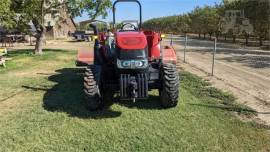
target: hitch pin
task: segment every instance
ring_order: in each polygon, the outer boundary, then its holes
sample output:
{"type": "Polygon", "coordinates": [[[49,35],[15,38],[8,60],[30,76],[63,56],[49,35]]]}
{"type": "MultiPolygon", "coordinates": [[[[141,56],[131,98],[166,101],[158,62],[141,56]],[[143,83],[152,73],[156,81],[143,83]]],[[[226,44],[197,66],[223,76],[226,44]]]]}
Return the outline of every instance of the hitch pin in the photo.
{"type": "Polygon", "coordinates": [[[133,103],[137,102],[136,101],[136,97],[135,99],[136,95],[136,92],[134,87],[133,92],[133,96],[135,96],[133,99],[133,103]]]}
{"type": "Polygon", "coordinates": [[[137,97],[136,93],[137,85],[136,81],[132,80],[134,81],[131,81],[132,93],[133,100],[132,98],[134,104],[136,101],[136,97],[137,97]]]}

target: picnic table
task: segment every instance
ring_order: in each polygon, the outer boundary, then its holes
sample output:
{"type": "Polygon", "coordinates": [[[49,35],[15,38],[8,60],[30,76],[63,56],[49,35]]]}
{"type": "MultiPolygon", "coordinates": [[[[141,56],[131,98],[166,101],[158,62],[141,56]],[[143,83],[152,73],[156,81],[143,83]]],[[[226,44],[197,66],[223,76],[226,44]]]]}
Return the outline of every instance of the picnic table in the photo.
{"type": "Polygon", "coordinates": [[[13,46],[14,37],[12,36],[5,36],[4,38],[3,36],[2,43],[2,47],[7,47],[7,43],[9,47],[13,47],[14,45],[13,46]]]}
{"type": "Polygon", "coordinates": [[[1,66],[6,67],[5,63],[6,59],[4,57],[7,53],[7,49],[5,48],[0,48],[0,65],[3,65],[1,66]]]}

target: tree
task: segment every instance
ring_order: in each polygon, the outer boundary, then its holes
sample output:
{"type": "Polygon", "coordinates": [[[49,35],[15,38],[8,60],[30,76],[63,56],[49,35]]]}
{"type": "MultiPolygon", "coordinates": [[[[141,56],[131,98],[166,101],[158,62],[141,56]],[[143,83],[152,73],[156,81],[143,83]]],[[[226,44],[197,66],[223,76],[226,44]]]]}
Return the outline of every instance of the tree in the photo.
{"type": "Polygon", "coordinates": [[[196,33],[200,34],[199,35],[199,38],[201,38],[201,34],[204,34],[204,39],[205,37],[205,35],[207,31],[206,32],[206,27],[207,25],[205,21],[204,14],[204,10],[202,8],[198,7],[196,7],[189,15],[191,20],[190,24],[191,30],[191,32],[196,33]]]}
{"type": "Polygon", "coordinates": [[[225,40],[227,35],[231,35],[233,38],[233,42],[236,42],[236,38],[239,36],[244,36],[246,40],[246,44],[248,44],[248,40],[251,35],[256,35],[259,39],[260,45],[262,45],[264,39],[269,39],[270,28],[270,9],[269,0],[223,0],[223,3],[217,4],[214,6],[197,7],[188,14],[179,15],[163,17],[151,19],[143,23],[144,28],[154,30],[161,30],[165,32],[172,33],[180,32],[184,33],[188,31],[189,32],[198,34],[200,39],[202,34],[204,34],[204,39],[206,34],[210,34],[210,39],[213,34],[218,38],[221,34],[225,34],[225,40]]]}
{"type": "Polygon", "coordinates": [[[0,26],[5,27],[3,28],[9,29],[13,27],[15,25],[14,16],[15,15],[13,11],[11,9],[10,11],[11,0],[0,0],[0,26]]]}
{"type": "Polygon", "coordinates": [[[177,19],[177,25],[176,25],[178,29],[177,32],[180,32],[185,34],[190,31],[190,24],[191,20],[189,15],[187,14],[183,14],[185,15],[179,16],[177,17],[178,21],[177,19]]]}
{"type": "Polygon", "coordinates": [[[265,39],[269,33],[269,21],[270,7],[269,0],[250,1],[247,1],[241,0],[241,7],[244,9],[246,17],[249,19],[254,28],[254,34],[259,37],[259,42],[261,47],[263,44],[263,39],[265,39]]]}
{"type": "Polygon", "coordinates": [[[225,34],[224,35],[225,38],[226,41],[226,39],[227,33],[224,34],[224,32],[225,30],[225,23],[226,25],[225,21],[226,22],[224,18],[225,14],[225,9],[224,4],[216,4],[215,7],[217,10],[218,17],[217,19],[218,27],[215,32],[216,38],[218,39],[220,35],[225,34]]]}
{"type": "Polygon", "coordinates": [[[218,23],[219,25],[219,16],[216,8],[214,7],[207,6],[203,8],[203,19],[205,23],[205,27],[204,27],[208,34],[209,34],[211,40],[212,35],[217,32],[219,28],[218,23]]]}
{"type": "Polygon", "coordinates": [[[72,17],[78,16],[82,14],[83,12],[87,12],[93,21],[97,16],[102,15],[107,15],[107,14],[106,10],[111,6],[111,2],[108,0],[80,0],[82,1],[74,0],[12,0],[12,7],[11,7],[16,13],[21,15],[20,16],[21,24],[29,24],[27,23],[32,22],[36,29],[36,36],[35,34],[36,39],[35,52],[37,54],[42,54],[42,45],[44,38],[46,30],[46,28],[44,24],[44,15],[49,14],[53,17],[57,17],[59,14],[59,10],[64,9],[62,8],[67,8],[67,9],[72,17]]]}

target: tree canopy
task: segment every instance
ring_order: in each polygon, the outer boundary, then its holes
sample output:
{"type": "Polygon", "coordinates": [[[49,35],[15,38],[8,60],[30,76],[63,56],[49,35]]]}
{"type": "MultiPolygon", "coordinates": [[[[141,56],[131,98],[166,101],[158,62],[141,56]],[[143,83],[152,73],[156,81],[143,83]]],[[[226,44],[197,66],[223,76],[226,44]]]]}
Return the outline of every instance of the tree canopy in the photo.
{"type": "Polygon", "coordinates": [[[214,33],[217,38],[220,34],[226,35],[230,35],[235,38],[237,36],[244,36],[247,38],[251,35],[258,37],[262,45],[262,39],[269,38],[269,25],[270,23],[269,18],[270,10],[269,5],[269,0],[238,0],[232,1],[224,0],[223,3],[212,6],[197,7],[189,13],[178,15],[156,18],[151,19],[143,23],[143,28],[152,30],[161,31],[167,33],[195,33],[199,34],[199,38],[203,34],[209,34],[210,38],[214,33]],[[230,18],[232,14],[228,13],[226,14],[227,11],[237,12],[236,15],[240,15],[234,19],[236,20],[231,21],[230,18]],[[229,15],[229,20],[226,20],[226,15],[229,15]]]}
{"type": "Polygon", "coordinates": [[[15,15],[13,11],[11,9],[10,11],[11,0],[0,0],[0,26],[4,27],[8,29],[13,27],[15,23],[14,19],[15,15]]]}
{"type": "Polygon", "coordinates": [[[7,3],[10,5],[10,9],[14,11],[17,14],[20,26],[24,27],[22,26],[29,24],[29,21],[33,23],[37,31],[36,36],[37,42],[35,47],[35,51],[38,55],[42,53],[42,41],[43,41],[46,29],[44,23],[44,15],[49,14],[53,17],[58,17],[60,9],[66,9],[71,17],[74,17],[82,15],[82,13],[87,12],[90,18],[93,20],[98,16],[102,15],[105,16],[107,15],[107,11],[111,6],[111,0],[12,0],[11,3],[7,3]]]}

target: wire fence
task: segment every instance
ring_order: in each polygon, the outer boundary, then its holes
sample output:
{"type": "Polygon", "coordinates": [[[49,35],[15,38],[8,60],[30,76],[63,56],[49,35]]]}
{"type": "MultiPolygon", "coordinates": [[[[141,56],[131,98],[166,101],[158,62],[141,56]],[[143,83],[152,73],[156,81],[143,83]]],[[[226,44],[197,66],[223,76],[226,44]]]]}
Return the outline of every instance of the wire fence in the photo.
{"type": "Polygon", "coordinates": [[[180,60],[180,64],[187,67],[190,66],[206,73],[210,76],[213,76],[219,79],[224,81],[228,84],[244,91],[253,96],[266,102],[270,103],[270,50],[264,50],[259,47],[247,47],[243,45],[239,44],[219,42],[216,38],[205,40],[195,38],[187,36],[174,35],[170,35],[168,41],[175,49],[180,60]]]}

